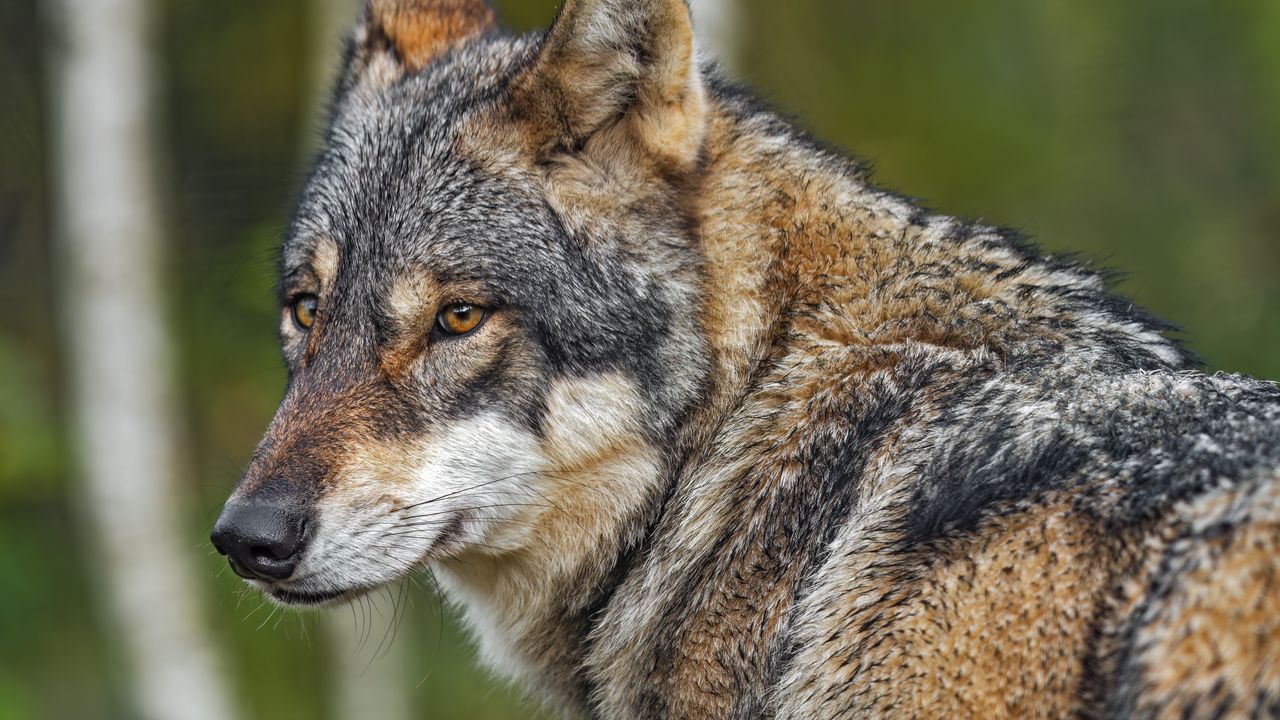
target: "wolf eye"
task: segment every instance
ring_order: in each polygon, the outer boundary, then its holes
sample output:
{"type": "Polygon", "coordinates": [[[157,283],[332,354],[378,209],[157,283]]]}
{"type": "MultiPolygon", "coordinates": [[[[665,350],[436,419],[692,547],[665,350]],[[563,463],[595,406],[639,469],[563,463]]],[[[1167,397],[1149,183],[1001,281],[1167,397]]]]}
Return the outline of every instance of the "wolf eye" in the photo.
{"type": "Polygon", "coordinates": [[[441,332],[450,336],[459,336],[472,332],[482,324],[487,316],[487,309],[466,303],[454,303],[443,308],[437,316],[437,325],[441,332]]]}
{"type": "Polygon", "coordinates": [[[318,298],[314,295],[309,294],[300,296],[293,301],[291,308],[292,317],[295,323],[301,330],[306,331],[313,327],[318,306],[318,298]]]}

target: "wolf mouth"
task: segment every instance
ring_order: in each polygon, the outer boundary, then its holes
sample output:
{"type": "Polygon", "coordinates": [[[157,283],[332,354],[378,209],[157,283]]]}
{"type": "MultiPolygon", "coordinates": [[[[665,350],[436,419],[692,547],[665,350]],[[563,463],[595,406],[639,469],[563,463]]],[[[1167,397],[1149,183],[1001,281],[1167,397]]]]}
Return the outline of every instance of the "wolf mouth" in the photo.
{"type": "Polygon", "coordinates": [[[338,590],[318,592],[312,592],[293,590],[283,588],[273,587],[266,590],[267,594],[281,604],[300,606],[317,606],[330,604],[358,593],[363,589],[357,588],[351,588],[338,590]]]}

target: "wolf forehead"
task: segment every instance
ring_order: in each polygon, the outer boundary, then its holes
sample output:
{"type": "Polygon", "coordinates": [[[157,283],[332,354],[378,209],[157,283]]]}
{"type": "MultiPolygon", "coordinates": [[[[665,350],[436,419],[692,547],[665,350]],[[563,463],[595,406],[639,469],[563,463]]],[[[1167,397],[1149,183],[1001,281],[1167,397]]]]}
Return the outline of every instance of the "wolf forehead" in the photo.
{"type": "Polygon", "coordinates": [[[483,272],[482,262],[493,255],[497,245],[512,256],[530,259],[553,250],[563,230],[539,193],[531,169],[471,135],[468,120],[484,114],[511,75],[526,61],[528,40],[496,39],[473,45],[417,73],[408,74],[385,86],[340,88],[336,95],[324,142],[296,208],[282,251],[282,278],[288,282],[292,273],[307,269],[324,243],[334,243],[344,259],[376,256],[400,264],[428,263],[442,275],[483,272]],[[487,242],[480,248],[476,242],[482,235],[487,242]]]}

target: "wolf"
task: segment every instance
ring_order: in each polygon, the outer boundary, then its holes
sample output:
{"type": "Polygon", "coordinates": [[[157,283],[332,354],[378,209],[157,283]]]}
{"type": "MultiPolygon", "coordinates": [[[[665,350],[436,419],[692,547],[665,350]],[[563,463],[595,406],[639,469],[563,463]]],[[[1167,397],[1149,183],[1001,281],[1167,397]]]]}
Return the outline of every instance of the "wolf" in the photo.
{"type": "Polygon", "coordinates": [[[485,663],[567,717],[652,718],[1071,717],[1280,717],[1280,388],[1240,375],[1205,374],[1159,320],[1109,291],[1106,275],[1077,260],[1043,254],[1012,232],[933,213],[872,184],[865,169],[800,132],[698,58],[686,0],[567,0],[546,33],[504,35],[483,0],[368,0],[350,37],[320,150],[282,245],[279,330],[290,379],[279,409],[215,526],[211,541],[250,584],[285,606],[335,604],[428,569],[463,615],[485,663]]]}

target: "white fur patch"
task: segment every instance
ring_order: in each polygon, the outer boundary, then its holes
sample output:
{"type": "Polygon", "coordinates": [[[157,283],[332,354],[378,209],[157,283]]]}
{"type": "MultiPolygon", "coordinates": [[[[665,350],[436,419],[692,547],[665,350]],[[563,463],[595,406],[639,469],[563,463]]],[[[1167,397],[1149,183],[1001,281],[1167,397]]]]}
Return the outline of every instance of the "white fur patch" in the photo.
{"type": "Polygon", "coordinates": [[[347,468],[337,486],[322,499],[317,509],[317,528],[296,577],[312,579],[299,589],[317,591],[353,587],[367,588],[386,584],[422,568],[443,534],[452,527],[459,531],[447,544],[500,548],[492,542],[496,528],[538,500],[537,482],[543,462],[535,437],[528,431],[494,412],[455,423],[408,450],[373,450],[347,468]]]}
{"type": "Polygon", "coordinates": [[[641,400],[633,382],[620,375],[607,374],[594,377],[559,380],[549,389],[542,452],[546,464],[538,498],[545,506],[522,516],[501,533],[523,533],[526,544],[521,552],[502,557],[473,553],[460,563],[438,562],[435,573],[451,598],[462,606],[465,619],[478,641],[483,662],[498,673],[511,678],[529,680],[535,677],[533,666],[524,657],[519,641],[552,620],[567,578],[612,551],[619,539],[634,525],[635,514],[652,501],[660,471],[655,449],[642,439],[641,400]]]}

